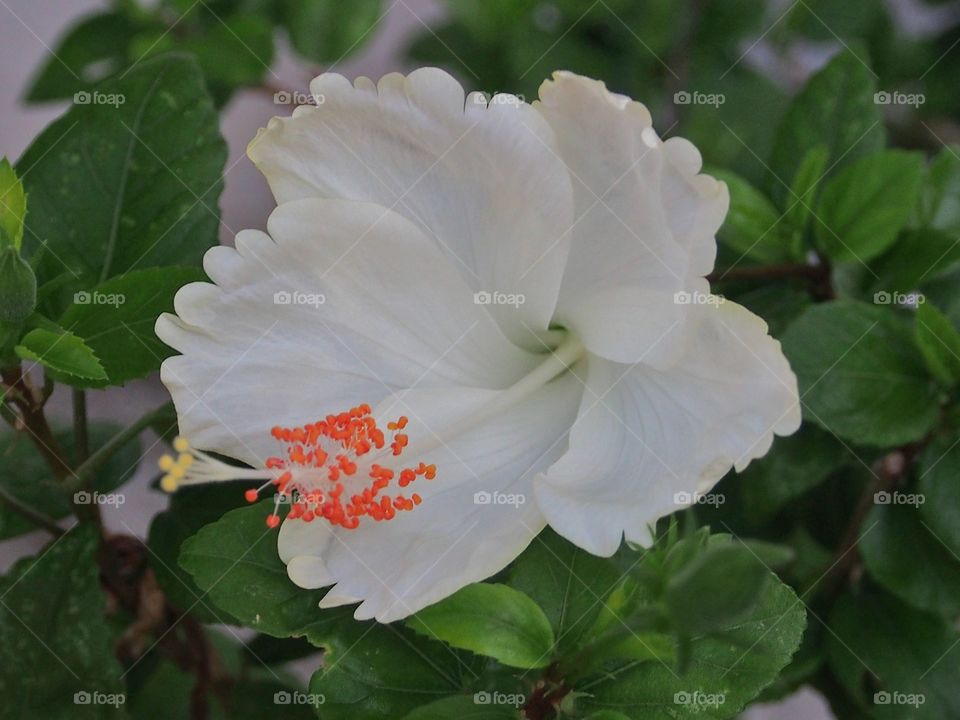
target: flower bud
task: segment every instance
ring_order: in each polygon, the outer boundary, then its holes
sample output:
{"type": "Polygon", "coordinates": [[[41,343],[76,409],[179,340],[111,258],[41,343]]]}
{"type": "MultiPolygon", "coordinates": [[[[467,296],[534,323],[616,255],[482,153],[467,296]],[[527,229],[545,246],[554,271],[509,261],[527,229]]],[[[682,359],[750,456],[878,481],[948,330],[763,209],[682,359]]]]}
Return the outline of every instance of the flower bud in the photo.
{"type": "Polygon", "coordinates": [[[0,250],[11,246],[19,252],[22,242],[24,222],[26,214],[26,196],[21,182],[16,175],[8,160],[4,157],[0,162],[0,218],[0,250]]]}

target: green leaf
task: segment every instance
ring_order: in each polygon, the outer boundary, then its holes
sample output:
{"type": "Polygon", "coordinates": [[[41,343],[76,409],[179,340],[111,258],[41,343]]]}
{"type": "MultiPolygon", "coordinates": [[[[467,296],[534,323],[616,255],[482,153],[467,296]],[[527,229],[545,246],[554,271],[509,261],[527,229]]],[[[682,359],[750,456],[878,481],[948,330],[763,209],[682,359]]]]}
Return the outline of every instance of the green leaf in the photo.
{"type": "Polygon", "coordinates": [[[824,145],[819,145],[806,152],[791,182],[790,191],[785,200],[786,209],[785,220],[799,235],[801,239],[815,208],[821,179],[823,178],[829,156],[829,149],[824,145]]]}
{"type": "Polygon", "coordinates": [[[573,689],[584,694],[577,699],[577,710],[589,716],[590,711],[619,711],[633,720],[719,719],[733,716],[775,679],[799,645],[805,622],[803,605],[790,589],[777,580],[767,583],[749,617],[721,629],[721,634],[692,638],[688,648],[687,672],[681,675],[671,666],[658,662],[626,663],[618,668],[605,668],[603,673],[584,680],[573,689]],[[721,696],[724,702],[715,706],[697,701],[721,696]]]}
{"type": "Polygon", "coordinates": [[[960,682],[960,670],[949,654],[960,641],[960,635],[947,621],[911,608],[892,597],[870,592],[859,596],[845,595],[837,602],[829,619],[830,634],[826,637],[828,660],[836,677],[858,701],[861,708],[870,712],[870,717],[879,720],[939,720],[960,716],[960,696],[955,690],[960,682]],[[908,696],[924,695],[924,702],[915,706],[904,703],[880,705],[876,702],[878,693],[898,693],[904,702],[908,696]]]}
{"type": "Polygon", "coordinates": [[[946,617],[954,617],[960,610],[960,560],[953,556],[943,542],[928,529],[916,507],[895,502],[916,499],[918,503],[923,497],[914,493],[897,493],[881,497],[892,504],[877,504],[865,519],[859,547],[868,570],[875,579],[895,595],[917,608],[937,613],[946,617]]]}
{"type": "MultiPolygon", "coordinates": [[[[330,625],[349,615],[352,609],[319,610],[318,605],[326,590],[306,590],[298,587],[289,580],[286,569],[277,552],[277,531],[266,528],[265,519],[272,511],[274,502],[267,500],[258,504],[230,511],[214,523],[207,525],[182,545],[179,562],[181,567],[191,574],[196,585],[215,604],[247,626],[259,632],[277,637],[306,636],[312,640],[322,638],[330,625]]],[[[244,486],[238,485],[240,493],[244,486]]]]}
{"type": "Polygon", "coordinates": [[[518,717],[516,708],[504,705],[484,704],[483,700],[491,694],[478,693],[473,696],[456,696],[442,699],[420,707],[404,716],[401,720],[449,720],[454,717],[460,720],[514,720],[518,717]]]}
{"type": "Polygon", "coordinates": [[[960,474],[960,444],[954,436],[949,435],[935,439],[926,450],[919,460],[919,479],[917,490],[922,494],[924,501],[919,510],[923,521],[929,530],[948,550],[954,557],[960,555],[960,483],[956,482],[960,474]]]}
{"type": "Polygon", "coordinates": [[[159,585],[172,605],[195,616],[203,622],[235,622],[230,613],[219,607],[198,588],[191,575],[179,565],[178,561],[183,543],[207,525],[220,519],[227,511],[247,505],[242,492],[252,484],[238,483],[225,483],[182,488],[172,496],[169,509],[154,516],[150,526],[147,542],[150,552],[148,559],[153,569],[159,585]]]}
{"type": "Polygon", "coordinates": [[[405,628],[371,622],[366,623],[346,622],[335,628],[322,642],[326,650],[323,667],[314,674],[310,682],[309,692],[323,694],[322,717],[326,720],[395,720],[430,702],[457,693],[468,681],[476,679],[453,649],[419,636],[405,628]],[[468,679],[461,676],[468,672],[468,679]]]}
{"type": "Polygon", "coordinates": [[[812,77],[790,105],[779,128],[771,157],[771,168],[775,178],[772,182],[777,198],[787,198],[786,183],[796,176],[798,168],[809,150],[822,146],[826,147],[828,155],[827,168],[842,160],[846,162],[868,155],[884,146],[884,133],[880,108],[874,103],[875,81],[869,68],[852,51],[845,50],[840,52],[821,70],[812,77]]]}
{"type": "Polygon", "coordinates": [[[87,291],[78,291],[74,296],[74,302],[59,319],[59,324],[84,341],[102,362],[106,375],[106,380],[91,385],[116,385],[145,376],[158,368],[163,359],[172,355],[172,350],[157,338],[153,329],[157,318],[162,312],[173,312],[173,299],[177,291],[187,283],[205,279],[200,269],[176,267],[134,271],[107,281],[87,291]]]}
{"type": "Polygon", "coordinates": [[[688,636],[710,633],[736,624],[750,615],[759,601],[764,587],[771,575],[767,568],[746,546],[731,543],[710,547],[668,580],[663,600],[678,632],[688,636]]]}
{"type": "Polygon", "coordinates": [[[960,154],[960,147],[948,146],[943,149],[929,165],[922,186],[918,203],[916,223],[919,227],[938,230],[955,238],[960,232],[960,154]]]}
{"type": "MultiPolygon", "coordinates": [[[[872,283],[865,294],[870,300],[879,293],[909,293],[914,291],[923,283],[927,283],[943,275],[960,260],[960,244],[954,236],[933,229],[905,230],[889,249],[868,264],[873,274],[867,279],[872,283]]],[[[859,270],[863,267],[856,264],[855,268],[859,270]]]]}
{"type": "Polygon", "coordinates": [[[725,221],[718,234],[718,239],[743,255],[759,261],[772,263],[786,261],[790,256],[789,250],[784,242],[780,225],[781,215],[773,204],[763,193],[752,186],[749,182],[732,172],[716,170],[710,170],[712,174],[727,184],[730,196],[730,207],[725,221]]]}
{"type": "Polygon", "coordinates": [[[950,387],[960,381],[960,334],[947,317],[945,316],[930,303],[924,302],[918,306],[916,318],[916,342],[931,374],[950,387]]]}
{"type": "Polygon", "coordinates": [[[847,440],[872,446],[889,447],[918,440],[932,428],[937,419],[936,390],[928,377],[922,358],[914,346],[911,329],[894,310],[850,301],[834,301],[810,307],[788,329],[782,338],[783,349],[798,377],[805,418],[847,440]]]}
{"type": "Polygon", "coordinates": [[[452,646],[494,658],[508,666],[529,669],[544,667],[550,663],[554,637],[550,622],[534,601],[524,594],[505,585],[482,583],[476,583],[465,587],[441,601],[420,611],[407,620],[407,625],[423,635],[446,642],[452,646]]]}
{"type": "Polygon", "coordinates": [[[258,84],[270,68],[274,54],[272,25],[265,18],[243,14],[216,21],[209,31],[182,44],[181,48],[194,54],[209,82],[223,85],[230,89],[248,85],[258,84]]]}
{"type": "Polygon", "coordinates": [[[37,556],[20,559],[0,581],[0,687],[6,717],[39,717],[52,720],[78,720],[117,717],[116,704],[107,704],[108,696],[115,697],[124,690],[120,678],[121,669],[114,656],[110,631],[104,616],[104,598],[101,592],[96,555],[100,535],[94,527],[76,526],[63,537],[55,541],[37,556]],[[84,694],[98,693],[99,704],[83,704],[84,694]]]}
{"type": "Polygon", "coordinates": [[[779,283],[775,284],[771,283],[757,287],[736,296],[736,301],[762,317],[768,323],[770,336],[779,337],[785,330],[801,313],[807,307],[811,304],[809,292],[785,286],[779,283]]]}
{"type": "Polygon", "coordinates": [[[227,148],[218,130],[218,119],[195,61],[187,56],[171,55],[143,61],[119,77],[101,83],[83,97],[88,103],[76,105],[48,128],[30,146],[18,163],[32,205],[27,220],[27,242],[34,250],[39,242],[50,247],[41,260],[38,276],[42,282],[61,274],[65,267],[89,286],[132,270],[173,264],[198,265],[205,250],[217,243],[218,203],[227,148]]]}
{"type": "MultiPolygon", "coordinates": [[[[258,720],[275,715],[292,720],[308,720],[316,717],[311,701],[320,699],[309,698],[299,688],[300,684],[280,669],[275,670],[264,667],[253,658],[247,658],[234,633],[223,633],[211,628],[202,631],[216,655],[218,668],[225,678],[243,678],[238,681],[218,683],[217,689],[207,693],[207,717],[211,720],[258,720]]],[[[134,720],[153,720],[157,718],[191,718],[197,679],[194,673],[182,669],[155,648],[131,668],[127,677],[129,692],[126,710],[134,720]]]]}
{"type": "Polygon", "coordinates": [[[10,244],[18,253],[21,246],[27,209],[26,204],[26,195],[21,181],[5,156],[0,161],[0,250],[10,244]]]}
{"type": "Polygon", "coordinates": [[[71,26],[50,52],[39,72],[30,84],[26,97],[27,102],[40,102],[68,98],[78,91],[87,90],[95,83],[121,70],[126,63],[126,50],[136,31],[136,27],[125,14],[118,12],[108,12],[90,16],[71,26]]]}
{"type": "Polygon", "coordinates": [[[818,221],[815,225],[818,245],[828,256],[837,261],[857,260],[863,262],[878,256],[892,244],[911,216],[919,192],[923,169],[923,156],[919,153],[890,150],[865,157],[847,166],[833,177],[824,187],[816,215],[818,221]]]}
{"type": "Polygon", "coordinates": [[[248,663],[256,662],[271,665],[280,665],[318,653],[318,648],[303,638],[276,638],[265,635],[258,635],[245,645],[244,649],[248,663]]]}
{"type": "Polygon", "coordinates": [[[740,475],[739,482],[743,496],[743,512],[755,520],[764,522],[784,507],[824,481],[844,460],[846,450],[832,435],[812,425],[804,425],[800,431],[789,437],[777,438],[771,451],[764,457],[755,461],[740,475]]]}
{"type": "Polygon", "coordinates": [[[508,581],[509,586],[527,595],[543,610],[554,632],[559,652],[566,652],[578,647],[590,637],[585,637],[604,606],[604,599],[614,591],[623,576],[612,560],[591,555],[564,539],[548,528],[541,532],[512,565],[508,581]]]}
{"type": "Polygon", "coordinates": [[[105,380],[107,376],[103,367],[93,350],[81,339],[68,332],[57,332],[41,328],[37,328],[26,334],[15,348],[17,355],[26,360],[38,363],[53,371],[56,376],[64,376],[63,381],[72,384],[84,385],[86,380],[105,380]]]}
{"type": "Polygon", "coordinates": [[[294,49],[305,58],[318,62],[337,62],[356,50],[369,40],[381,15],[381,0],[355,0],[347,4],[336,0],[282,0],[282,19],[294,49]]]}
{"type": "MultiPolygon", "coordinates": [[[[65,517],[71,512],[71,498],[65,494],[59,482],[52,474],[46,462],[26,435],[7,431],[0,433],[0,485],[8,493],[25,504],[54,519],[65,517]]],[[[112,456],[95,476],[93,490],[105,497],[132,477],[140,461],[140,444],[133,440],[112,456]]],[[[10,538],[34,530],[32,524],[0,503],[0,539],[10,538]]],[[[96,451],[122,429],[117,425],[97,422],[89,425],[89,442],[91,451],[96,451]]],[[[55,438],[65,451],[67,463],[76,465],[73,431],[69,430],[54,431],[55,438]]]]}

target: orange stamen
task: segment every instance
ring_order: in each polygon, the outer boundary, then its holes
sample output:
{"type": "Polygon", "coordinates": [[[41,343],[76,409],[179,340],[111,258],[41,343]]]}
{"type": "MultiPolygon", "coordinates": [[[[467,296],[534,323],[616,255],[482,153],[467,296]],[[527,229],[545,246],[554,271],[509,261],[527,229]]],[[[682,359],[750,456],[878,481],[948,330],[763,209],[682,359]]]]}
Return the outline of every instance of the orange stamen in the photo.
{"type": "MultiPolygon", "coordinates": [[[[406,415],[387,423],[386,428],[391,434],[390,441],[378,425],[368,404],[361,405],[300,427],[273,427],[270,431],[272,437],[286,445],[285,452],[266,460],[266,468],[280,473],[271,483],[280,492],[291,496],[292,504],[287,517],[307,522],[320,518],[346,529],[355,529],[365,517],[375,521],[391,520],[400,512],[410,511],[423,501],[417,493],[408,496],[388,491],[395,479],[401,489],[421,478],[434,479],[437,467],[422,462],[410,467],[388,467],[390,459],[401,455],[409,444],[409,436],[400,432],[409,424],[406,415]],[[371,455],[381,463],[367,461],[364,456],[371,455]]],[[[275,512],[266,519],[270,528],[279,526],[280,517],[275,512]]],[[[251,503],[257,499],[259,490],[247,490],[244,497],[251,503]]]]}

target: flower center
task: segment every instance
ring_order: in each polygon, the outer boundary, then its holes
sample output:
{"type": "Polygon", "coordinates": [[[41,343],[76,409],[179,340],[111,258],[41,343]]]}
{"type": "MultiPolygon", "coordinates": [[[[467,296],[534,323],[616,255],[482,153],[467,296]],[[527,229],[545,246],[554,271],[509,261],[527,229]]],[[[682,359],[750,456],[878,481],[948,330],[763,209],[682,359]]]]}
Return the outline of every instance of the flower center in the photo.
{"type": "Polygon", "coordinates": [[[436,465],[399,466],[395,459],[403,454],[410,439],[402,431],[408,423],[405,416],[387,424],[387,431],[393,433],[389,441],[372,416],[370,406],[365,404],[300,427],[273,427],[270,434],[285,447],[280,455],[267,458],[264,469],[245,469],[230,465],[190,446],[184,438],[177,438],[174,443],[178,458],[168,455],[160,459],[160,466],[166,473],[160,486],[170,493],[183,485],[242,479],[266,480],[260,488],[247,490],[244,498],[254,503],[263,491],[271,488],[276,491],[274,512],[265,520],[270,528],[279,525],[278,507],[287,500],[292,504],[288,518],[309,522],[319,518],[347,529],[356,529],[364,516],[376,521],[391,520],[399,512],[411,510],[423,501],[418,493],[389,492],[391,485],[402,490],[421,477],[431,480],[436,477],[436,465]]]}
{"type": "MultiPolygon", "coordinates": [[[[166,473],[161,481],[161,488],[170,493],[185,485],[238,480],[263,480],[261,487],[245,491],[245,498],[252,503],[267,489],[276,490],[274,510],[266,519],[267,526],[273,528],[280,524],[279,506],[287,501],[292,505],[287,517],[309,522],[319,518],[346,529],[356,529],[364,517],[378,522],[393,519],[399,512],[410,511],[423,501],[418,493],[406,495],[402,490],[421,477],[433,481],[438,471],[434,464],[402,464],[396,459],[406,452],[410,441],[404,430],[408,421],[404,415],[385,425],[390,438],[379,428],[369,405],[363,404],[344,412],[300,427],[273,427],[270,435],[284,446],[281,455],[267,458],[264,468],[243,468],[228,464],[191,446],[185,438],[177,437],[172,445],[177,455],[165,455],[160,460],[160,468],[166,473]]],[[[574,335],[566,335],[561,343],[540,365],[478,409],[444,428],[441,435],[422,439],[415,444],[416,455],[421,456],[503,412],[569,369],[583,355],[584,347],[574,335]]]]}

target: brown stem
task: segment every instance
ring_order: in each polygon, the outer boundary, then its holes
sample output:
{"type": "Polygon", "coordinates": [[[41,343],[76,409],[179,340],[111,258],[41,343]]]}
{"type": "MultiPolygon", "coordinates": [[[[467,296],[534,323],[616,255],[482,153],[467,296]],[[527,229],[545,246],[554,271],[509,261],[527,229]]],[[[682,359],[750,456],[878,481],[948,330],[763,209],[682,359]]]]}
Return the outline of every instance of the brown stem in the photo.
{"type": "Polygon", "coordinates": [[[44,457],[55,477],[62,482],[72,471],[65,460],[65,455],[59,443],[54,436],[44,414],[42,404],[42,393],[36,392],[29,379],[19,366],[4,368],[0,373],[10,399],[20,412],[19,420],[28,432],[41,455],[44,457]]]}
{"type": "Polygon", "coordinates": [[[227,674],[201,624],[194,618],[170,605],[147,561],[145,546],[141,540],[127,535],[113,535],[106,538],[98,556],[102,583],[114,606],[119,606],[136,620],[125,630],[118,643],[117,652],[119,659],[126,664],[135,663],[153,646],[182,670],[195,676],[197,681],[190,695],[191,720],[205,720],[210,714],[209,697],[213,692],[226,707],[234,679],[227,674]]]}
{"type": "Polygon", "coordinates": [[[920,441],[902,447],[887,454],[878,461],[876,480],[868,484],[860,498],[844,534],[835,552],[829,570],[823,579],[822,591],[826,597],[832,598],[842,589],[845,582],[860,562],[860,556],[858,548],[864,521],[875,503],[875,494],[883,492],[892,493],[904,481],[915,458],[925,445],[927,441],[920,441]]]}
{"type": "Polygon", "coordinates": [[[78,464],[84,462],[89,456],[89,443],[86,400],[86,395],[84,390],[77,388],[73,388],[72,392],[73,410],[73,424],[75,447],[75,460],[78,464]]]}
{"type": "Polygon", "coordinates": [[[523,707],[523,717],[527,720],[553,720],[558,717],[558,709],[562,701],[570,693],[570,688],[566,687],[564,680],[560,673],[558,665],[556,663],[548,667],[544,675],[536,684],[533,692],[523,707]]]}
{"type": "Polygon", "coordinates": [[[823,266],[800,263],[785,263],[783,264],[736,267],[725,270],[718,270],[708,276],[708,280],[712,283],[723,281],[765,280],[788,278],[799,278],[814,281],[823,281],[825,272],[829,277],[829,270],[823,266]]]}

